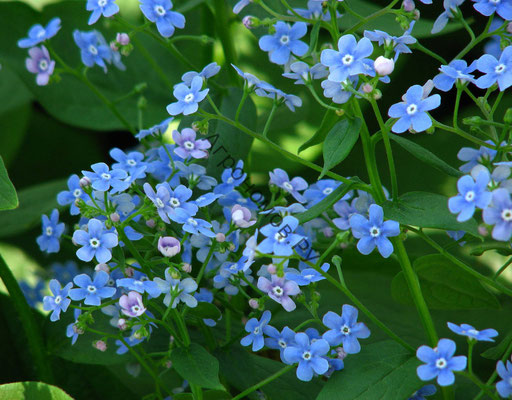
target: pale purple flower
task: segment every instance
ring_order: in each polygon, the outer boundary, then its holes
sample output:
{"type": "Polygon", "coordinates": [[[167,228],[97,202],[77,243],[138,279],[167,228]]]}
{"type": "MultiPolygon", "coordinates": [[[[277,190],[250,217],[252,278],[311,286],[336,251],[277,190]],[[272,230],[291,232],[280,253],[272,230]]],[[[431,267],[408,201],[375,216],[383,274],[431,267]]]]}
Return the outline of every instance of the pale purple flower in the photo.
{"type": "Polygon", "coordinates": [[[166,257],[172,257],[177,254],[181,251],[181,245],[179,240],[174,237],[168,236],[160,237],[158,241],[158,250],[166,257]]]}
{"type": "Polygon", "coordinates": [[[122,295],[119,300],[119,304],[121,308],[122,313],[130,317],[137,317],[143,314],[146,310],[143,304],[141,294],[135,291],[131,291],[126,295],[122,295]]]}
{"type": "Polygon", "coordinates": [[[172,135],[174,142],[178,145],[174,149],[174,153],[184,159],[191,157],[196,159],[205,158],[208,156],[206,149],[210,149],[211,145],[209,141],[204,139],[200,139],[196,140],[196,133],[193,129],[189,128],[185,128],[180,132],[176,130],[172,131],[172,135]]]}
{"type": "Polygon", "coordinates": [[[48,51],[44,45],[40,47],[35,47],[31,48],[28,52],[30,57],[26,59],[26,67],[28,71],[36,75],[36,83],[40,86],[44,86],[48,84],[51,75],[53,74],[55,66],[55,61],[51,60],[50,56],[48,51]]]}
{"type": "Polygon", "coordinates": [[[249,209],[238,204],[235,204],[231,210],[231,218],[233,223],[237,226],[243,228],[247,228],[255,224],[257,220],[251,220],[252,215],[249,209]]]}
{"type": "Polygon", "coordinates": [[[300,289],[295,281],[288,281],[283,277],[279,278],[276,274],[271,276],[271,281],[264,277],[259,277],[257,285],[259,289],[268,294],[270,298],[282,305],[285,310],[289,312],[295,309],[297,304],[289,297],[300,293],[300,289]]]}

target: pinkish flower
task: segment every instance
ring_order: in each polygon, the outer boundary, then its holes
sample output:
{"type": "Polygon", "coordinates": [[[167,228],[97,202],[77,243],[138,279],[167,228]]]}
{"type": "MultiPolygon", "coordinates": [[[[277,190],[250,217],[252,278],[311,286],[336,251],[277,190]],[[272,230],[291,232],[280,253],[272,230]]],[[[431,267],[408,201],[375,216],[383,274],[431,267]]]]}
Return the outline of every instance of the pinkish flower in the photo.
{"type": "Polygon", "coordinates": [[[181,251],[181,245],[179,240],[174,237],[170,236],[166,236],[164,237],[160,237],[158,241],[158,250],[166,257],[173,257],[181,251]]]}
{"type": "Polygon", "coordinates": [[[44,45],[40,47],[35,47],[31,48],[28,52],[30,57],[26,59],[26,67],[29,72],[36,74],[36,82],[38,86],[43,86],[48,85],[49,79],[53,72],[55,67],[55,61],[51,60],[50,56],[48,51],[44,45]]]}
{"type": "Polygon", "coordinates": [[[276,275],[271,275],[271,281],[264,277],[259,277],[257,287],[264,292],[268,294],[270,298],[282,305],[285,310],[289,312],[294,310],[297,306],[289,296],[300,293],[300,289],[295,281],[288,281],[283,277],[281,278],[276,275]]]}
{"type": "Polygon", "coordinates": [[[249,209],[238,204],[236,204],[231,210],[231,215],[233,223],[237,226],[242,228],[246,228],[251,226],[255,224],[257,220],[251,220],[252,215],[249,209]]]}
{"type": "Polygon", "coordinates": [[[119,301],[119,305],[121,306],[123,314],[124,314],[130,317],[137,317],[143,314],[146,310],[142,302],[142,297],[140,293],[134,291],[130,291],[127,295],[122,295],[119,301]]]}
{"type": "Polygon", "coordinates": [[[186,160],[189,156],[196,159],[205,158],[209,155],[205,150],[211,147],[210,141],[203,139],[196,140],[196,132],[190,128],[186,128],[181,131],[181,133],[176,130],[172,132],[172,136],[177,146],[174,151],[177,155],[186,160]]]}

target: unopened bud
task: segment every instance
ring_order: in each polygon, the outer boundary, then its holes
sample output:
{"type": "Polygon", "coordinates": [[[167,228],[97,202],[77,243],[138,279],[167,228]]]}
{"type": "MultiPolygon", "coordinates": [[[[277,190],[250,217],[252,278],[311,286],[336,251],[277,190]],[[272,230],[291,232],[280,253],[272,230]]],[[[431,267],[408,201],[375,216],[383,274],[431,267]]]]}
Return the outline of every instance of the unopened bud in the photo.
{"type": "Polygon", "coordinates": [[[267,267],[268,274],[269,272],[271,275],[276,274],[277,270],[276,266],[273,264],[269,264],[267,267]]]}
{"type": "Polygon", "coordinates": [[[180,279],[181,276],[179,272],[177,271],[172,271],[171,274],[170,273],[172,279],[180,279]]]}
{"type": "Polygon", "coordinates": [[[173,257],[181,251],[181,244],[179,240],[174,237],[170,236],[166,236],[164,237],[160,237],[158,241],[158,250],[166,257],[173,257]]]}
{"type": "Polygon", "coordinates": [[[130,42],[130,38],[128,34],[126,33],[117,33],[116,38],[116,40],[119,44],[124,46],[129,44],[130,42]]]}
{"type": "Polygon", "coordinates": [[[225,242],[226,238],[224,234],[222,233],[217,233],[216,236],[216,241],[220,243],[225,242]]]}
{"type": "Polygon", "coordinates": [[[253,309],[258,309],[259,307],[259,303],[257,299],[253,298],[251,298],[248,302],[250,307],[253,309]]]}
{"type": "Polygon", "coordinates": [[[82,177],[79,182],[79,185],[83,188],[89,187],[91,184],[91,183],[90,179],[86,177],[82,177]]]}
{"type": "Polygon", "coordinates": [[[116,212],[110,214],[110,220],[113,222],[119,222],[120,220],[120,215],[116,212]]]}
{"type": "Polygon", "coordinates": [[[512,108],[509,108],[505,113],[503,120],[505,123],[506,124],[512,124],[512,108]]]}
{"type": "Polygon", "coordinates": [[[115,41],[111,41],[113,42],[110,42],[110,47],[112,51],[117,52],[119,50],[117,46],[117,43],[115,41]]]}
{"type": "Polygon", "coordinates": [[[382,97],[382,92],[380,90],[376,89],[372,95],[375,100],[380,100],[382,97]]]}
{"type": "Polygon", "coordinates": [[[117,323],[117,327],[121,330],[125,330],[127,328],[126,321],[125,319],[121,318],[120,318],[117,323]]]}
{"type": "Polygon", "coordinates": [[[366,83],[362,85],[362,89],[364,93],[368,94],[372,92],[374,89],[374,88],[371,84],[367,83],[366,83]]]}
{"type": "Polygon", "coordinates": [[[155,228],[156,224],[155,220],[151,219],[150,219],[146,221],[146,226],[148,226],[150,228],[155,228]]]}
{"type": "Polygon", "coordinates": [[[343,109],[337,109],[335,112],[337,116],[343,116],[345,114],[345,110],[343,109]]]}
{"type": "Polygon", "coordinates": [[[327,238],[329,238],[333,236],[333,229],[330,227],[326,227],[322,229],[324,236],[327,238]]]}
{"type": "Polygon", "coordinates": [[[394,63],[393,59],[391,59],[381,56],[379,56],[374,62],[374,67],[376,72],[381,76],[386,76],[392,73],[394,69],[394,63]]]}
{"type": "Polygon", "coordinates": [[[415,8],[415,5],[413,0],[404,0],[403,2],[403,6],[404,10],[408,12],[412,12],[415,8]]]}
{"type": "Polygon", "coordinates": [[[248,15],[242,19],[243,26],[244,25],[247,29],[251,29],[255,27],[257,19],[255,17],[248,15]]]}
{"type": "Polygon", "coordinates": [[[182,271],[186,273],[190,273],[192,271],[192,267],[191,264],[187,263],[183,263],[181,267],[182,271]]]}
{"type": "Polygon", "coordinates": [[[73,328],[73,332],[76,334],[80,335],[84,333],[84,332],[83,328],[82,328],[76,324],[75,324],[71,327],[73,328]]]}
{"type": "Polygon", "coordinates": [[[104,263],[100,263],[95,266],[95,270],[96,272],[103,271],[107,273],[111,272],[110,271],[110,269],[108,265],[104,263]]]}
{"type": "Polygon", "coordinates": [[[125,276],[129,278],[133,277],[134,275],[135,270],[131,267],[127,267],[124,272],[125,276]]]}
{"type": "Polygon", "coordinates": [[[337,349],[336,347],[337,359],[338,357],[341,361],[342,360],[346,357],[347,353],[345,351],[342,347],[338,347],[337,349]]]}
{"type": "Polygon", "coordinates": [[[102,340],[98,340],[94,342],[93,343],[93,347],[100,351],[105,352],[107,349],[107,344],[102,340]]]}
{"type": "Polygon", "coordinates": [[[486,227],[482,225],[481,224],[478,228],[478,231],[481,236],[488,236],[488,232],[489,233],[486,227]]]}

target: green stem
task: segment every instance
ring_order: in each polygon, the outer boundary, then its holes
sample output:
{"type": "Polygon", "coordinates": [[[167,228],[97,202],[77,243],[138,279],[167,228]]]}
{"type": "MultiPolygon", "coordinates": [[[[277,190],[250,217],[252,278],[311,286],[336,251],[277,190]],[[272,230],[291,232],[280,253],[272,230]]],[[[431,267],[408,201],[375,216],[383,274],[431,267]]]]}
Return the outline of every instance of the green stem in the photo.
{"type": "Polygon", "coordinates": [[[500,91],[500,92],[497,97],[494,103],[490,112],[490,117],[492,118],[502,98],[504,94],[504,91],[500,91]]]}
{"type": "Polygon", "coordinates": [[[160,66],[146,49],[135,36],[134,38],[133,36],[132,41],[135,47],[142,55],[148,62],[159,77],[166,86],[173,92],[174,85],[164,72],[160,66]]]}
{"type": "Polygon", "coordinates": [[[511,263],[512,265],[512,257],[504,263],[504,265],[497,270],[492,279],[495,281],[507,268],[511,263]]]}
{"type": "Polygon", "coordinates": [[[40,329],[28,304],[14,276],[0,254],[0,278],[3,282],[8,292],[13,304],[14,308],[24,330],[27,341],[28,352],[30,352],[32,361],[35,368],[37,379],[47,383],[54,383],[53,371],[45,353],[45,347],[40,329]]]}
{"type": "Polygon", "coordinates": [[[454,57],[453,60],[458,59],[460,59],[478,44],[483,40],[490,36],[488,32],[491,24],[493,20],[493,16],[491,16],[488,20],[485,28],[483,32],[477,37],[472,41],[465,46],[466,47],[454,57]]]}
{"type": "MultiPolygon", "coordinates": [[[[233,39],[233,36],[229,30],[230,26],[228,18],[230,14],[226,6],[226,0],[213,0],[215,15],[214,21],[215,23],[215,27],[223,49],[225,60],[228,64],[237,64],[237,57],[233,39]]],[[[229,66],[228,71],[232,83],[238,86],[239,82],[237,78],[237,74],[235,70],[229,66]]]]}
{"type": "Polygon", "coordinates": [[[386,14],[390,12],[394,5],[398,3],[401,0],[393,0],[389,5],[384,8],[377,11],[365,18],[364,20],[357,23],[345,31],[344,34],[348,34],[356,32],[359,29],[369,22],[386,14]]]}
{"type": "Polygon", "coordinates": [[[437,121],[434,121],[434,126],[445,131],[453,133],[466,139],[478,145],[490,148],[495,149],[495,146],[485,142],[477,138],[476,138],[462,130],[457,128],[453,128],[447,125],[445,125],[437,121]]]}
{"type": "Polygon", "coordinates": [[[446,60],[442,57],[436,53],[430,50],[418,42],[416,42],[413,46],[413,48],[418,50],[430,56],[440,62],[440,63],[444,65],[448,64],[446,60]]]}
{"type": "Polygon", "coordinates": [[[467,368],[469,373],[472,374],[473,374],[472,363],[472,358],[473,348],[475,344],[475,342],[473,339],[469,339],[468,346],[468,347],[467,368]]]}
{"type": "Polygon", "coordinates": [[[310,83],[306,85],[309,90],[317,102],[323,107],[331,110],[338,111],[341,109],[327,104],[319,97],[311,83],[310,83]]]}
{"type": "Polygon", "coordinates": [[[272,108],[269,115],[264,127],[262,134],[262,136],[266,138],[267,137],[269,128],[274,116],[278,106],[276,101],[274,101],[273,104],[272,108]]]}
{"type": "Polygon", "coordinates": [[[288,365],[267,378],[252,386],[236,396],[231,399],[232,400],[240,400],[246,398],[246,396],[267,384],[273,381],[294,368],[296,367],[293,365],[288,365]]]}
{"type": "Polygon", "coordinates": [[[210,247],[210,249],[205,260],[202,265],[200,270],[197,276],[196,281],[197,285],[199,286],[203,276],[208,263],[213,255],[214,250],[216,246],[216,242],[213,242],[210,247]]]}
{"type": "Polygon", "coordinates": [[[460,87],[458,85],[457,88],[457,92],[454,110],[453,119],[453,125],[455,129],[459,129],[458,126],[458,117],[460,102],[462,91],[460,87]]]}
{"type": "Polygon", "coordinates": [[[235,117],[235,122],[239,123],[239,116],[245,102],[249,94],[249,91],[245,89],[244,90],[244,91],[241,99],[236,112],[235,117]]]}
{"type": "Polygon", "coordinates": [[[473,374],[462,371],[456,373],[458,374],[465,377],[469,379],[492,399],[495,400],[499,400],[499,397],[494,394],[490,388],[479,379],[473,374]]]}

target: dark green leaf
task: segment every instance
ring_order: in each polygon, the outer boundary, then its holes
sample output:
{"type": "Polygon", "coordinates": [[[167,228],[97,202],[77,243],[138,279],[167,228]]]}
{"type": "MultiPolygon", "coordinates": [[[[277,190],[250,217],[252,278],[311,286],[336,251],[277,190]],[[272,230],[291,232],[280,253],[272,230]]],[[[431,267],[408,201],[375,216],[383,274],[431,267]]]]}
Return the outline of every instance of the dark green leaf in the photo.
{"type": "Polygon", "coordinates": [[[311,147],[323,142],[328,133],[334,125],[340,118],[333,110],[327,110],[324,115],[320,127],[316,133],[307,141],[299,147],[298,152],[299,153],[311,147]]]}
{"type": "Polygon", "coordinates": [[[406,399],[425,384],[417,378],[416,369],[420,362],[404,348],[395,342],[389,341],[384,341],[363,346],[361,352],[354,357],[346,357],[345,362],[345,369],[335,372],[327,382],[316,400],[330,400],[334,399],[353,400],[389,400],[406,399]]]}
{"type": "Polygon", "coordinates": [[[35,400],[33,399],[42,400],[74,400],[62,390],[57,387],[40,382],[17,382],[1,385],[0,386],[0,398],[6,400],[35,400]]]}
{"type": "Polygon", "coordinates": [[[21,233],[33,227],[39,223],[42,215],[48,213],[54,208],[58,206],[56,199],[58,192],[66,189],[66,180],[57,180],[37,185],[24,189],[19,192],[19,206],[16,210],[10,211],[4,211],[0,212],[0,237],[5,237],[21,233]]]}
{"type": "Polygon", "coordinates": [[[462,176],[462,172],[454,168],[428,150],[411,140],[406,139],[400,136],[391,134],[389,137],[404,149],[414,156],[419,160],[451,176],[458,177],[462,176]]]}
{"type": "MultiPolygon", "coordinates": [[[[434,254],[421,257],[414,261],[413,266],[419,277],[423,294],[428,306],[432,309],[445,309],[449,310],[470,309],[480,309],[499,308],[500,304],[495,296],[484,288],[476,278],[463,271],[440,254],[434,254]]],[[[408,287],[402,272],[399,272],[393,280],[392,285],[392,294],[394,299],[398,302],[404,304],[413,305],[413,301],[410,295],[408,287]]]]}
{"type": "Polygon", "coordinates": [[[512,342],[512,332],[509,332],[505,338],[497,345],[488,349],[482,353],[481,352],[481,356],[487,359],[496,360],[497,360],[501,359],[512,342]]]}
{"type": "Polygon", "coordinates": [[[199,302],[197,306],[193,308],[189,308],[188,314],[196,316],[196,317],[204,319],[207,318],[216,320],[220,318],[221,314],[220,310],[212,303],[203,302],[199,302]]]}
{"type": "Polygon", "coordinates": [[[472,248],[470,254],[476,256],[480,256],[486,252],[491,250],[495,250],[498,253],[505,256],[508,256],[512,254],[512,250],[509,245],[505,244],[497,243],[485,243],[480,245],[479,245],[472,248]]]}
{"type": "MultiPolygon", "coordinates": [[[[0,103],[0,114],[3,114],[15,108],[28,104],[32,101],[33,97],[31,93],[17,75],[7,65],[2,65],[0,72],[0,96],[4,99],[9,99],[9,101],[4,101],[0,103]]],[[[4,133],[4,136],[9,136],[8,134],[4,133]]]]}
{"type": "Polygon", "coordinates": [[[17,195],[14,187],[8,176],[7,171],[4,165],[2,157],[0,155],[0,210],[10,210],[16,208],[19,204],[17,195]]]}
{"type": "MultiPolygon", "coordinates": [[[[208,390],[203,392],[203,400],[227,400],[231,399],[231,397],[227,392],[218,390],[208,390]]],[[[192,393],[181,393],[173,396],[173,400],[195,400],[192,393]]]]}
{"type": "Polygon", "coordinates": [[[474,219],[461,223],[456,220],[456,216],[450,213],[448,207],[448,198],[442,195],[424,192],[409,192],[399,197],[398,202],[387,201],[383,206],[386,218],[397,221],[402,224],[426,228],[433,228],[458,231],[463,230],[479,238],[477,223],[474,219]]]}
{"type": "Polygon", "coordinates": [[[26,103],[12,108],[7,112],[0,114],[0,125],[4,133],[0,137],[0,155],[3,159],[6,166],[8,168],[13,160],[16,158],[28,130],[30,119],[32,112],[32,103],[26,103]]]}
{"type": "Polygon", "coordinates": [[[329,132],[323,144],[323,151],[324,165],[321,173],[319,179],[323,177],[325,173],[343,161],[349,154],[358,139],[362,123],[360,119],[351,119],[345,118],[334,126],[329,132]]]}
{"type": "Polygon", "coordinates": [[[173,350],[170,357],[174,368],[180,375],[190,383],[198,385],[204,388],[215,389],[223,389],[218,377],[219,369],[219,364],[218,360],[199,344],[193,343],[187,348],[178,348],[173,350]]]}

